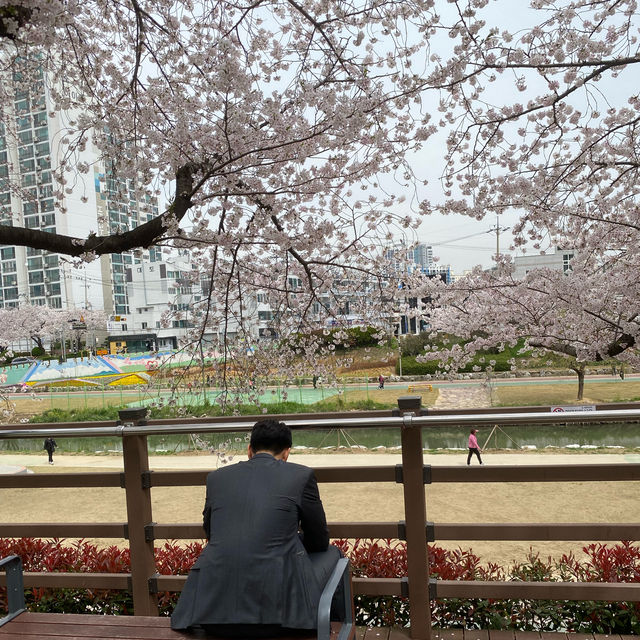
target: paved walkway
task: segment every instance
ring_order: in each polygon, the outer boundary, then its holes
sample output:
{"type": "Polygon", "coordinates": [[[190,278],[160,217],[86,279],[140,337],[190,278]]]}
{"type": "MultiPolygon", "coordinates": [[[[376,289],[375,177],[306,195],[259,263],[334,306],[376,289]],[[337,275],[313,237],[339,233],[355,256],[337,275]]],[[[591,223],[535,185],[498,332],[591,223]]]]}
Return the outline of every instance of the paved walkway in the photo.
{"type": "MultiPolygon", "coordinates": [[[[494,453],[489,450],[483,454],[484,465],[526,465],[617,464],[640,463],[640,453],[550,453],[532,452],[494,453]]],[[[374,466],[395,465],[401,463],[401,455],[397,453],[349,453],[321,454],[292,452],[290,461],[314,467],[343,466],[374,466]]],[[[159,470],[194,469],[212,469],[216,467],[216,457],[211,455],[164,455],[162,456],[150,456],[150,468],[159,470]]],[[[123,469],[122,457],[117,455],[94,456],[61,454],[54,457],[56,467],[68,467],[90,469],[94,468],[123,469]]],[[[17,469],[46,466],[46,456],[21,454],[0,454],[0,473],[14,473],[17,469]]],[[[424,463],[436,466],[466,465],[466,450],[437,454],[425,454],[424,463]]],[[[235,456],[233,462],[246,459],[245,455],[235,456]]]]}
{"type": "Polygon", "coordinates": [[[485,386],[476,383],[476,385],[463,387],[452,387],[438,386],[438,396],[433,408],[442,410],[449,409],[467,409],[490,407],[491,405],[490,390],[485,386]]]}

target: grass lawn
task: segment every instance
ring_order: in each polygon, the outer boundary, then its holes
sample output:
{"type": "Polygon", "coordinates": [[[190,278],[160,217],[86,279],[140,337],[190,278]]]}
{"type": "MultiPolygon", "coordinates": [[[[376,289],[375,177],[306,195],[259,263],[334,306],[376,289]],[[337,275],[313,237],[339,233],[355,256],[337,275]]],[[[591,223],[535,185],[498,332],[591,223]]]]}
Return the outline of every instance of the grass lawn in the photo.
{"type": "MultiPolygon", "coordinates": [[[[577,398],[577,381],[573,383],[539,384],[506,386],[496,386],[493,391],[493,406],[523,406],[546,405],[570,405],[578,403],[577,398]]],[[[640,381],[589,382],[587,378],[585,383],[583,404],[595,403],[640,401],[640,381]]]]}

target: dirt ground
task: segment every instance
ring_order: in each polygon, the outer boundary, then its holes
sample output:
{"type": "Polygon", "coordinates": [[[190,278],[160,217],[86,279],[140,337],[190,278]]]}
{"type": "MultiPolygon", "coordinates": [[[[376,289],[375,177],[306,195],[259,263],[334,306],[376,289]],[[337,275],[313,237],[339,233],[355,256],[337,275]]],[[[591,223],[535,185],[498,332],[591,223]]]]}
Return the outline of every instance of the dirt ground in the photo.
{"type": "MultiPolygon", "coordinates": [[[[438,523],[468,522],[640,522],[639,482],[581,483],[440,484],[426,487],[427,519],[438,523]]],[[[117,522],[126,520],[125,492],[116,488],[86,489],[3,489],[1,502],[6,520],[13,522],[117,522]]],[[[404,519],[401,485],[382,483],[347,483],[343,484],[321,484],[320,489],[328,521],[381,521],[394,522],[404,519]]],[[[580,555],[583,542],[531,542],[453,541],[438,543],[443,546],[469,548],[479,555],[483,563],[490,561],[505,565],[525,559],[531,548],[545,558],[549,555],[557,557],[570,551],[580,555]]],[[[204,487],[160,487],[152,489],[154,521],[162,523],[186,523],[200,521],[204,500],[204,487]]],[[[55,467],[42,466],[41,456],[15,455],[0,455],[0,465],[21,463],[34,472],[50,472],[114,470],[122,465],[120,456],[57,456],[55,467]]],[[[523,453],[486,456],[486,461],[492,464],[530,464],[563,463],[640,462],[638,454],[575,454],[559,456],[523,453]]],[[[369,454],[294,455],[296,461],[312,466],[378,464],[390,464],[398,456],[369,454]]],[[[210,468],[214,465],[210,456],[158,456],[151,459],[152,468],[210,468]]],[[[460,465],[463,473],[464,457],[459,454],[435,456],[432,464],[460,465]]],[[[102,544],[124,543],[124,541],[100,540],[102,544]]]]}

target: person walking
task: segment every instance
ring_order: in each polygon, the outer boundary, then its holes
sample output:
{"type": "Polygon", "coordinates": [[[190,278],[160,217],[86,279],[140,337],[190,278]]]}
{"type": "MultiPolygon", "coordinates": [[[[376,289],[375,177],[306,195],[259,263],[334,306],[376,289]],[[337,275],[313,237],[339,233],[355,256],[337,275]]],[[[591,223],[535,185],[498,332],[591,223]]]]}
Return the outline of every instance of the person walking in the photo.
{"type": "Polygon", "coordinates": [[[384,386],[385,380],[382,374],[380,374],[378,379],[379,385],[379,389],[384,389],[384,386]]]}
{"type": "Polygon", "coordinates": [[[50,465],[54,465],[53,458],[53,454],[57,446],[56,441],[50,437],[45,439],[43,447],[48,453],[48,461],[50,465]]]}
{"type": "Polygon", "coordinates": [[[483,463],[480,455],[481,451],[478,444],[476,435],[478,431],[475,429],[471,429],[468,441],[468,447],[469,451],[467,459],[467,465],[470,465],[472,456],[475,454],[477,457],[481,466],[483,463]]]}

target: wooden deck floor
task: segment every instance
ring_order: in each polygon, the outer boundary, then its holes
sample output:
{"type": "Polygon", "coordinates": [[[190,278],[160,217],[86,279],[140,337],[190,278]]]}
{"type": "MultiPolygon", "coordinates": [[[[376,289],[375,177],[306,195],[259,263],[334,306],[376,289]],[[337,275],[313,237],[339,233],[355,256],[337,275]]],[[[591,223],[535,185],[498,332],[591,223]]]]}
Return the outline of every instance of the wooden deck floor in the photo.
{"type": "MultiPolygon", "coordinates": [[[[443,630],[433,629],[432,640],[638,640],[640,636],[631,635],[580,634],[574,633],[538,632],[452,629],[443,630]]],[[[356,640],[406,640],[410,637],[407,629],[381,628],[371,628],[357,627],[356,640]]]]}
{"type": "MultiPolygon", "coordinates": [[[[133,616],[100,616],[65,614],[24,613],[0,628],[0,640],[102,640],[205,640],[206,636],[196,633],[182,633],[171,630],[169,618],[133,616]]],[[[639,636],[523,632],[452,629],[454,630],[433,630],[432,640],[638,640],[639,636]]],[[[358,627],[356,631],[356,640],[408,640],[409,634],[407,629],[375,628],[358,627]]],[[[339,625],[336,625],[332,638],[336,638],[339,625]]]]}

